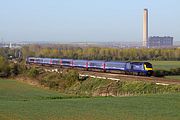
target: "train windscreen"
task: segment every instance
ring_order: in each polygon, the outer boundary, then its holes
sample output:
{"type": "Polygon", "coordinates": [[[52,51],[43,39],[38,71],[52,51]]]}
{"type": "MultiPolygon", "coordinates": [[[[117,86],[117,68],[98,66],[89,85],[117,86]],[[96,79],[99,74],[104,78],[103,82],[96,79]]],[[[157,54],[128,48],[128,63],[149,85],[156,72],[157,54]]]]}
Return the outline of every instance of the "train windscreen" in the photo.
{"type": "Polygon", "coordinates": [[[149,63],[145,63],[146,67],[148,68],[152,68],[152,64],[149,63]]]}

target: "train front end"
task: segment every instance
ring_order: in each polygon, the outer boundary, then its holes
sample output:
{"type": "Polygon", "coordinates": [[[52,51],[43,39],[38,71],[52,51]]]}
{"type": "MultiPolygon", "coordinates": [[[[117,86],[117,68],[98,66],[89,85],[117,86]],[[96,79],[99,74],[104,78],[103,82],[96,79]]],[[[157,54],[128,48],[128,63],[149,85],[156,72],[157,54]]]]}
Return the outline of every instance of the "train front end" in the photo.
{"type": "Polygon", "coordinates": [[[153,68],[151,63],[147,62],[145,62],[144,65],[144,69],[146,72],[147,77],[148,76],[152,76],[153,72],[153,68]]]}

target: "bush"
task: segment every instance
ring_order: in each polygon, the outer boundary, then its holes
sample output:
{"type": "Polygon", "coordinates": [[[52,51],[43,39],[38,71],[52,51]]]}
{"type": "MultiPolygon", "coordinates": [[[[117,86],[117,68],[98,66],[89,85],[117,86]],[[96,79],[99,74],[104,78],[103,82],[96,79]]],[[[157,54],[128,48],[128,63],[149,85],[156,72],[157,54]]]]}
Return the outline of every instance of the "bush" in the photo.
{"type": "Polygon", "coordinates": [[[39,71],[35,68],[31,68],[28,72],[29,77],[37,77],[35,76],[39,75],[39,71]]]}
{"type": "Polygon", "coordinates": [[[170,69],[172,75],[180,75],[180,68],[176,68],[174,69],[170,69]]]}
{"type": "Polygon", "coordinates": [[[175,68],[173,69],[168,70],[170,71],[166,70],[154,70],[153,76],[158,77],[162,77],[172,75],[180,75],[180,68],[175,68]]]}
{"type": "Polygon", "coordinates": [[[10,72],[11,76],[15,76],[19,74],[19,68],[18,64],[10,64],[10,72]]]}
{"type": "Polygon", "coordinates": [[[164,77],[165,76],[164,71],[165,70],[154,70],[153,75],[153,76],[158,77],[164,77]]]}
{"type": "Polygon", "coordinates": [[[69,71],[65,74],[63,74],[63,79],[67,81],[66,84],[67,87],[69,87],[73,85],[78,79],[79,81],[79,76],[78,72],[74,70],[71,70],[69,71]]]}
{"type": "Polygon", "coordinates": [[[8,59],[3,58],[5,57],[0,56],[0,77],[7,77],[9,75],[10,71],[9,64],[7,60],[8,59]]]}
{"type": "Polygon", "coordinates": [[[79,76],[78,72],[77,72],[73,70],[69,70],[67,71],[63,74],[59,73],[61,74],[57,73],[49,73],[43,77],[42,77],[40,81],[42,85],[43,85],[52,89],[60,90],[61,91],[65,91],[66,89],[67,88],[68,88],[75,84],[78,80],[79,76]]]}

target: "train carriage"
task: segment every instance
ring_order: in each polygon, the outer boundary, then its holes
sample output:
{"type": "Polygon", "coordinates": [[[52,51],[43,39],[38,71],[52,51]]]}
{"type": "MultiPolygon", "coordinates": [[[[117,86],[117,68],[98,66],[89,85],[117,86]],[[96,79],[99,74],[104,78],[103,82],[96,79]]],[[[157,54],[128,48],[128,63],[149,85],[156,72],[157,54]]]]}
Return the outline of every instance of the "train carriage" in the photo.
{"type": "Polygon", "coordinates": [[[27,62],[31,64],[33,63],[36,64],[41,64],[43,62],[43,58],[30,57],[29,56],[26,60],[26,64],[27,62]]]}
{"type": "Polygon", "coordinates": [[[88,68],[88,61],[86,60],[73,60],[73,67],[87,68],[88,68]]]}
{"type": "Polygon", "coordinates": [[[109,61],[111,62],[105,62],[105,69],[108,70],[117,70],[124,71],[126,68],[126,62],[115,62],[109,61]]]}
{"type": "Polygon", "coordinates": [[[105,70],[105,61],[91,60],[93,61],[89,61],[88,64],[88,68],[97,69],[101,69],[105,70]]]}

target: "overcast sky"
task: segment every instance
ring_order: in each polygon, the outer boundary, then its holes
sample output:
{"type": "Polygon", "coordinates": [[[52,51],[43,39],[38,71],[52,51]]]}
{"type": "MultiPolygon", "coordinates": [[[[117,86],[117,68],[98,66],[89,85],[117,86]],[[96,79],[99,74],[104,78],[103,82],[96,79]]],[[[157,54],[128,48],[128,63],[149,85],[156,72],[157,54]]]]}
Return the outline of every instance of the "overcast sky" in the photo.
{"type": "Polygon", "coordinates": [[[149,12],[149,36],[173,36],[175,41],[180,41],[180,0],[0,0],[0,40],[16,42],[17,41],[51,41],[56,42],[92,42],[99,41],[97,42],[120,41],[125,41],[129,42],[134,41],[142,41],[142,33],[143,11],[144,8],[148,8],[149,12]]]}

